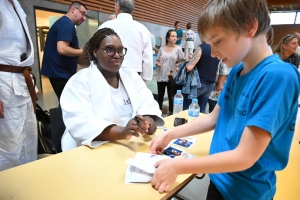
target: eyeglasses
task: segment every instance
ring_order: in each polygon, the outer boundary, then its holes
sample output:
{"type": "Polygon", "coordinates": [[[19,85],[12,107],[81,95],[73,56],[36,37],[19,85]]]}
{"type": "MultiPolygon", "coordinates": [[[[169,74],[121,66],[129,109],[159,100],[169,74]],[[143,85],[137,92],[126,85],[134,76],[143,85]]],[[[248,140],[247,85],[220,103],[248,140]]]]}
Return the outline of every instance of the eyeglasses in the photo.
{"type": "Polygon", "coordinates": [[[285,37],[284,35],[283,42],[288,38],[292,36],[294,34],[287,34],[285,37]]]}
{"type": "Polygon", "coordinates": [[[75,7],[81,14],[82,16],[87,17],[87,13],[83,11],[82,12],[79,8],[75,7]]]}
{"type": "Polygon", "coordinates": [[[115,56],[115,55],[117,51],[120,57],[126,56],[125,55],[127,52],[127,48],[123,47],[122,47],[117,50],[112,46],[109,46],[104,49],[102,49],[107,55],[111,57],[115,56]]]}

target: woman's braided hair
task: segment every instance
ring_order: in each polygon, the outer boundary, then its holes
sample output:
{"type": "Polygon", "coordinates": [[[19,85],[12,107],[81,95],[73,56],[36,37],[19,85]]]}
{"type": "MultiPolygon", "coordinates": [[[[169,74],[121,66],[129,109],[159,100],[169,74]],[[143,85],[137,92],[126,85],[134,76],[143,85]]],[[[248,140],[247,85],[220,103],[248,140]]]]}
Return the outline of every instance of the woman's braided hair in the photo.
{"type": "Polygon", "coordinates": [[[91,61],[97,61],[93,53],[94,50],[99,48],[101,41],[106,37],[110,35],[115,35],[119,37],[116,32],[112,29],[108,28],[101,28],[103,29],[99,29],[90,39],[85,45],[83,51],[83,55],[82,55],[84,59],[87,59],[91,61]]]}

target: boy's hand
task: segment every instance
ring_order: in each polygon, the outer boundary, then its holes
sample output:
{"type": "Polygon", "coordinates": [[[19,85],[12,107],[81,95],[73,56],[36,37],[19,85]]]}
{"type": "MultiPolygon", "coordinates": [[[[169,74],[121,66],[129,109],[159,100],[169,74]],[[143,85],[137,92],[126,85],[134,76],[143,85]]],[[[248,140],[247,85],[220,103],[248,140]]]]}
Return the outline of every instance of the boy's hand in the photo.
{"type": "Polygon", "coordinates": [[[0,118],[4,118],[4,109],[2,101],[0,99],[0,118]]]}
{"type": "Polygon", "coordinates": [[[170,188],[175,181],[178,175],[179,175],[176,170],[176,166],[179,161],[180,163],[182,159],[163,159],[165,160],[161,160],[155,163],[154,167],[156,167],[157,168],[153,177],[151,181],[151,185],[157,190],[159,191],[159,193],[167,192],[171,189],[170,188]]]}
{"type": "Polygon", "coordinates": [[[170,143],[171,139],[167,136],[167,132],[163,132],[165,133],[162,133],[156,137],[151,141],[150,148],[150,153],[155,154],[162,154],[163,151],[166,146],[170,143]]]}

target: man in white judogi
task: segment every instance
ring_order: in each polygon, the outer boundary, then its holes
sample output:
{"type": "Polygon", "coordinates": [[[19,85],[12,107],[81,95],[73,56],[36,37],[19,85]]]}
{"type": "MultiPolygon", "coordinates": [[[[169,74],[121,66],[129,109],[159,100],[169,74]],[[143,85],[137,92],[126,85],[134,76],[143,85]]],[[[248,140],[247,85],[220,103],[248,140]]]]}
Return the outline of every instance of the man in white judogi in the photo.
{"type": "Polygon", "coordinates": [[[0,36],[1,40],[0,51],[0,171],[26,163],[37,159],[37,129],[33,103],[37,100],[36,95],[30,74],[31,68],[27,66],[33,65],[34,59],[34,55],[32,42],[29,33],[26,21],[26,15],[17,0],[0,0],[0,36]]]}
{"type": "Polygon", "coordinates": [[[123,44],[128,50],[123,62],[122,68],[131,68],[138,72],[139,74],[142,73],[141,76],[144,81],[152,80],[153,72],[153,55],[152,48],[151,35],[148,29],[142,24],[134,20],[133,21],[132,13],[134,9],[134,0],[115,0],[115,10],[117,17],[116,19],[107,21],[100,26],[99,29],[104,28],[110,28],[114,30],[119,36],[123,44]]]}

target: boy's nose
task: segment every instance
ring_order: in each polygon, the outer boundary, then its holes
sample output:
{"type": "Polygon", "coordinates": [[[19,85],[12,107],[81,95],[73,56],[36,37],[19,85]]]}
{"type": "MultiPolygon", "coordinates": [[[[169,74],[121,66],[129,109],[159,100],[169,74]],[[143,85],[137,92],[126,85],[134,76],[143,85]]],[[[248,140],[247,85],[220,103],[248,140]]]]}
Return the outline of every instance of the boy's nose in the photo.
{"type": "Polygon", "coordinates": [[[215,48],[211,47],[211,57],[214,57],[212,58],[217,57],[217,50],[216,52],[215,48]]]}

